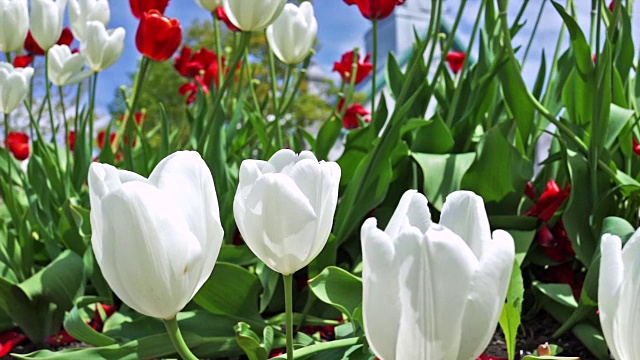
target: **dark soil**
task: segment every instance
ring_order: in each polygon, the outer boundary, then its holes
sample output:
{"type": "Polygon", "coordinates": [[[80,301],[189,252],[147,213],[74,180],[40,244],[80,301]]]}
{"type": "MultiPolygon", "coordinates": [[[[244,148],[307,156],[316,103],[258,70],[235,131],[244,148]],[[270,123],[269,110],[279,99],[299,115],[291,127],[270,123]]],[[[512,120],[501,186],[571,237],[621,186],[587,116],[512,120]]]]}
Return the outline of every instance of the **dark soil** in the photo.
{"type": "MultiPolygon", "coordinates": [[[[559,356],[578,356],[582,360],[597,360],[570,331],[566,333],[558,339],[553,339],[551,336],[561,325],[545,312],[541,311],[532,319],[523,322],[518,332],[516,348],[519,354],[516,355],[516,359],[525,355],[532,353],[538,346],[546,342],[560,346],[563,349],[559,356]]],[[[504,336],[499,326],[494,336],[486,351],[487,355],[498,357],[507,358],[506,345],[504,336]]]]}

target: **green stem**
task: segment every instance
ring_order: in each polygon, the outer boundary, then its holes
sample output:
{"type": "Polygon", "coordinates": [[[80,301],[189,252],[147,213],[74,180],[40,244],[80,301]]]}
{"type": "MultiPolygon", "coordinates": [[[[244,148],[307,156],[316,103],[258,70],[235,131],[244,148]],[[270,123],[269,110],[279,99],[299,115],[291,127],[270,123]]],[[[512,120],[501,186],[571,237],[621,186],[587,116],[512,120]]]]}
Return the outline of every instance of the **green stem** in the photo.
{"type": "Polygon", "coordinates": [[[276,75],[274,55],[269,46],[268,47],[268,59],[270,74],[270,78],[272,97],[273,110],[275,119],[274,118],[276,129],[276,143],[275,148],[280,150],[283,146],[283,140],[282,129],[280,121],[279,105],[277,93],[277,79],[276,75]]]}
{"type": "MultiPolygon", "coordinates": [[[[216,50],[216,58],[218,66],[218,86],[221,86],[224,76],[225,67],[222,60],[222,53],[221,55],[222,50],[220,34],[220,28],[219,21],[217,17],[213,11],[212,13],[214,28],[214,34],[216,50]]],[[[212,84],[207,84],[205,85],[209,86],[212,84]]]]}
{"type": "MultiPolygon", "coordinates": [[[[359,344],[357,343],[363,339],[356,337],[350,338],[319,343],[301,348],[294,352],[295,357],[302,358],[312,354],[327,350],[348,347],[349,347],[359,344]]],[[[272,359],[285,359],[285,355],[282,355],[272,359]]]]}
{"type": "Polygon", "coordinates": [[[286,354],[288,360],[293,360],[293,312],[292,295],[293,275],[291,274],[289,275],[283,275],[284,284],[285,292],[285,303],[286,325],[286,354]]]}
{"type": "Polygon", "coordinates": [[[53,108],[51,98],[51,84],[49,80],[49,72],[48,67],[49,57],[48,52],[45,56],[45,81],[46,97],[47,105],[49,113],[49,118],[51,130],[51,140],[53,144],[55,151],[56,157],[58,157],[58,147],[56,139],[56,130],[54,118],[53,108]]]}
{"type": "Polygon", "coordinates": [[[373,67],[371,87],[371,110],[372,118],[375,111],[375,107],[376,85],[376,81],[378,53],[378,35],[377,20],[373,19],[372,22],[373,46],[373,67]]]}
{"type": "Polygon", "coordinates": [[[173,345],[177,351],[180,356],[185,360],[199,360],[189,349],[183,338],[178,326],[178,323],[176,317],[172,317],[174,318],[167,320],[163,320],[165,327],[173,345]]]}
{"type": "Polygon", "coordinates": [[[58,92],[60,100],[61,107],[64,126],[64,139],[66,159],[66,172],[69,176],[70,163],[71,165],[70,158],[70,153],[69,132],[69,127],[68,120],[66,116],[66,108],[64,102],[64,96],[63,91],[61,86],[58,87],[58,92]]]}
{"type": "Polygon", "coordinates": [[[10,52],[6,52],[4,53],[6,61],[6,62],[10,63],[14,63],[13,62],[10,52]]]}

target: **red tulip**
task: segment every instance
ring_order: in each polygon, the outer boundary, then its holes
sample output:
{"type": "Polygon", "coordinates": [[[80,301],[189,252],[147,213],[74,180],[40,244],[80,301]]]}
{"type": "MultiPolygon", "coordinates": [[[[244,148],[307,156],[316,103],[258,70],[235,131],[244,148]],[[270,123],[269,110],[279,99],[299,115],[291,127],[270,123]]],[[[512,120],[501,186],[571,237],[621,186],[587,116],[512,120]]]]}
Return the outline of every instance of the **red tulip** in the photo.
{"type": "Polygon", "coordinates": [[[462,69],[466,56],[467,55],[463,52],[449,52],[446,57],[446,60],[450,68],[454,74],[456,74],[462,69]]]}
{"type": "Polygon", "coordinates": [[[220,6],[215,9],[215,14],[217,19],[225,23],[225,24],[230,31],[242,31],[238,28],[231,22],[226,13],[223,6],[220,6]]]}
{"type": "Polygon", "coordinates": [[[615,0],[612,0],[608,6],[608,9],[612,12],[613,12],[615,8],[616,2],[615,0]]]}
{"type": "MultiPolygon", "coordinates": [[[[354,129],[359,127],[358,116],[363,118],[366,123],[370,122],[369,113],[361,104],[355,103],[346,109],[346,111],[343,117],[343,127],[346,129],[354,129]]],[[[338,106],[338,111],[342,111],[342,108],[344,104],[344,99],[341,99],[338,106]]]]}
{"type": "Polygon", "coordinates": [[[31,55],[23,55],[21,56],[16,56],[13,61],[13,64],[14,68],[22,68],[26,67],[31,64],[31,63],[33,59],[31,55]]]}
{"type": "Polygon", "coordinates": [[[182,38],[182,33],[180,25],[177,19],[170,19],[164,16],[158,10],[151,10],[143,14],[136,35],[136,45],[139,52],[150,59],[158,61],[164,61],[170,58],[180,45],[182,38]]]}
{"type": "Polygon", "coordinates": [[[75,143],[75,130],[74,132],[73,130],[69,132],[68,137],[68,143],[69,149],[70,151],[74,151],[75,143]]]}
{"type": "Polygon", "coordinates": [[[179,95],[183,96],[187,96],[186,100],[186,104],[188,105],[194,102],[196,98],[199,88],[198,84],[202,88],[204,93],[206,94],[209,92],[209,88],[204,82],[201,76],[196,76],[194,81],[187,83],[182,85],[178,90],[179,95]]]}
{"type": "Polygon", "coordinates": [[[564,227],[562,219],[559,219],[554,226],[550,230],[547,225],[543,225],[537,234],[536,241],[542,248],[545,254],[551,259],[558,262],[564,262],[574,257],[575,255],[571,242],[564,227]]]}
{"type": "Polygon", "coordinates": [[[532,200],[534,200],[535,196],[535,190],[532,183],[531,182],[527,182],[524,192],[527,197],[532,200]]]}
{"type": "Polygon", "coordinates": [[[8,149],[13,155],[16,159],[21,161],[27,159],[30,154],[29,137],[27,134],[20,132],[9,132],[5,141],[5,145],[8,149]]]}
{"type": "Polygon", "coordinates": [[[633,145],[632,149],[635,155],[639,155],[640,157],[640,145],[637,140],[633,136],[633,145]]]}
{"type": "MultiPolygon", "coordinates": [[[[349,51],[342,55],[340,62],[334,62],[333,71],[339,73],[343,81],[347,82],[351,82],[351,73],[353,66],[354,55],[354,51],[349,51]]],[[[359,84],[361,82],[372,72],[373,68],[373,64],[369,62],[371,55],[367,54],[362,62],[360,62],[360,56],[358,53],[356,61],[357,65],[356,74],[355,84],[359,84]]]]}
{"type": "Polygon", "coordinates": [[[184,46],[181,51],[180,55],[175,58],[174,66],[179,73],[183,76],[193,78],[201,72],[207,69],[212,62],[217,62],[217,57],[216,53],[205,48],[201,48],[194,54],[192,54],[192,49],[187,46],[184,46]]]}
{"type": "Polygon", "coordinates": [[[0,334],[0,357],[8,356],[11,351],[12,351],[13,347],[28,339],[25,335],[18,333],[14,331],[8,331],[0,334]]]}
{"type": "Polygon", "coordinates": [[[405,0],[343,0],[348,5],[357,5],[362,15],[366,18],[372,20],[378,20],[383,19],[387,17],[391,14],[395,7],[404,4],[405,0]]]}
{"type": "MultiPolygon", "coordinates": [[[[24,48],[29,55],[40,55],[44,57],[45,53],[35,41],[32,36],[31,32],[29,31],[25,40],[24,48]]],[[[62,31],[61,35],[56,44],[59,45],[65,45],[70,46],[74,39],[71,30],[66,26],[62,31]]]]}
{"type": "Polygon", "coordinates": [[[136,18],[140,19],[145,12],[152,10],[156,10],[163,14],[167,6],[168,6],[169,0],[129,0],[130,5],[132,13],[136,18]]]}
{"type": "Polygon", "coordinates": [[[558,209],[561,207],[570,194],[570,187],[568,184],[562,191],[552,178],[547,184],[546,189],[540,197],[534,206],[525,213],[526,216],[536,216],[540,221],[546,222],[550,220],[558,209]]]}

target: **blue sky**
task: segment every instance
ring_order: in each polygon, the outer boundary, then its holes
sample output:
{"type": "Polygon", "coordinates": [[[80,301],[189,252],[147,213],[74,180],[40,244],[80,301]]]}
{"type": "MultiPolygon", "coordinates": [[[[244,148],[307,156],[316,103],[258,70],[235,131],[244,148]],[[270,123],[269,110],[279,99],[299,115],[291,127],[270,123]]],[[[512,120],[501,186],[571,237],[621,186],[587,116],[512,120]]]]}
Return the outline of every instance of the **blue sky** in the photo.
{"type": "MultiPolygon", "coordinates": [[[[364,34],[371,24],[361,16],[355,6],[348,6],[341,0],[320,0],[314,7],[316,16],[319,26],[318,36],[320,44],[320,49],[313,59],[326,73],[330,72],[334,61],[338,60],[341,55],[355,46],[362,47],[364,34]]],[[[128,74],[136,70],[137,60],[140,56],[135,47],[135,35],[138,24],[138,20],[134,18],[130,11],[128,0],[111,0],[111,21],[107,28],[124,27],[126,30],[126,39],[125,52],[119,61],[100,75],[98,85],[98,105],[106,107],[113,98],[114,90],[122,85],[129,85],[129,79],[128,74]]],[[[201,8],[192,0],[171,0],[165,14],[170,17],[178,19],[184,27],[188,27],[191,22],[197,19],[203,20],[211,18],[210,14],[201,8]]]]}

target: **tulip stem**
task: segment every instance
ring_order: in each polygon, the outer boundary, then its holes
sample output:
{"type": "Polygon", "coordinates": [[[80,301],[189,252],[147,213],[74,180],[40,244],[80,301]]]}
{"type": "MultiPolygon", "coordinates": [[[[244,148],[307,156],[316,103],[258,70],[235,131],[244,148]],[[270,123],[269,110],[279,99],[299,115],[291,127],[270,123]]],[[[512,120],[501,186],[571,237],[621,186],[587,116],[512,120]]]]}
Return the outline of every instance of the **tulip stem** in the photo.
{"type": "MultiPolygon", "coordinates": [[[[268,44],[269,48],[268,57],[269,68],[270,70],[271,86],[273,109],[275,119],[276,133],[276,149],[279,150],[283,147],[283,139],[282,130],[280,122],[279,104],[278,100],[277,91],[277,81],[275,65],[274,56],[273,52],[268,44]]],[[[284,92],[283,95],[284,98],[284,92]]]]}
{"type": "Polygon", "coordinates": [[[285,304],[286,326],[286,352],[288,360],[293,360],[293,312],[292,295],[293,275],[291,274],[289,275],[283,275],[285,294],[285,304]]]}
{"type": "Polygon", "coordinates": [[[190,351],[181,334],[176,317],[174,317],[168,320],[163,320],[165,327],[170,338],[172,343],[180,356],[185,360],[198,360],[198,358],[190,351]]]}
{"type": "Polygon", "coordinates": [[[371,87],[371,113],[373,118],[375,112],[375,107],[376,85],[376,80],[378,57],[378,35],[377,20],[373,18],[372,23],[373,47],[373,67],[371,87]]]}
{"type": "Polygon", "coordinates": [[[51,140],[53,144],[57,160],[59,156],[57,142],[56,139],[56,130],[54,118],[53,109],[51,98],[51,84],[49,80],[49,71],[48,67],[49,59],[49,52],[45,56],[45,84],[47,107],[48,107],[50,124],[51,128],[51,140]]]}

